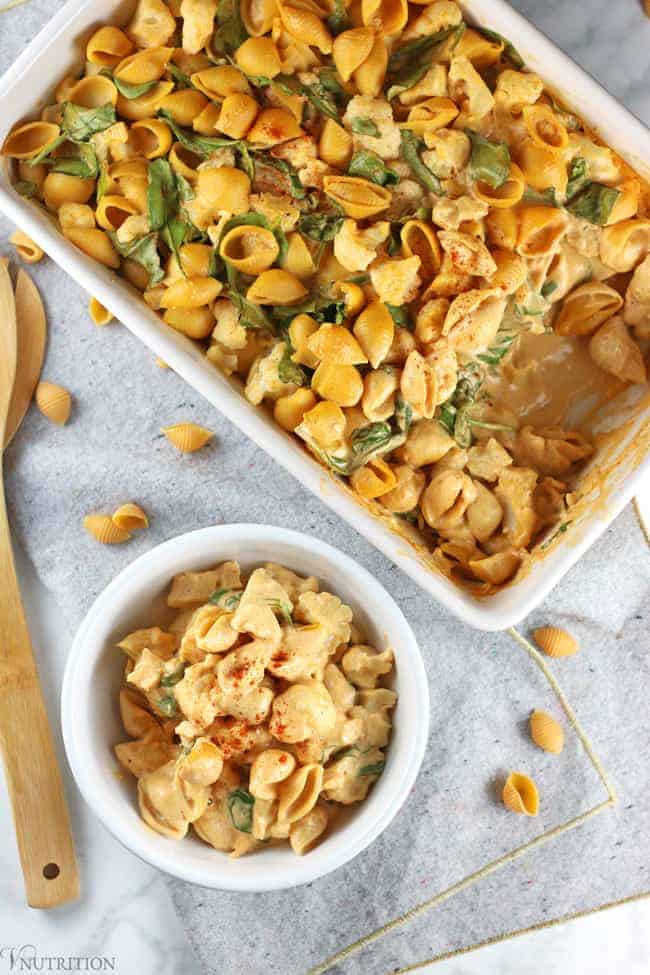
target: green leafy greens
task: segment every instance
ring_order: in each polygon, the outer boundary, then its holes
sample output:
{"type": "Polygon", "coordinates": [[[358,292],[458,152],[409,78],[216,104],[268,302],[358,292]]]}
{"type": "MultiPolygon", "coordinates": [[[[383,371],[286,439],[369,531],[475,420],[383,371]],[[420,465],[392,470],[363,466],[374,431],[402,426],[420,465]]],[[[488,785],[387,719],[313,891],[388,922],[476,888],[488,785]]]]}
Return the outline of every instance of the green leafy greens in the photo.
{"type": "Polygon", "coordinates": [[[605,226],[617,201],[621,194],[620,190],[593,182],[567,204],[567,210],[575,216],[598,226],[605,226]]]}
{"type": "Polygon", "coordinates": [[[393,169],[389,168],[379,156],[368,150],[360,150],[354,154],[349,165],[348,174],[368,180],[380,186],[393,186],[399,184],[399,174],[393,169]]]}
{"type": "Polygon", "coordinates": [[[351,131],[357,134],[376,138],[380,138],[380,131],[376,123],[371,118],[361,117],[355,117],[351,123],[351,131]]]}
{"type": "Polygon", "coordinates": [[[470,139],[471,145],[471,154],[469,166],[471,178],[476,181],[485,182],[494,188],[499,188],[507,180],[510,170],[510,153],[507,144],[500,142],[492,142],[473,130],[465,129],[466,133],[470,139]]]}
{"type": "Polygon", "coordinates": [[[238,831],[251,834],[252,829],[253,815],[253,811],[255,800],[253,796],[246,790],[240,788],[230,792],[227,801],[227,806],[228,812],[232,826],[238,831]]]}

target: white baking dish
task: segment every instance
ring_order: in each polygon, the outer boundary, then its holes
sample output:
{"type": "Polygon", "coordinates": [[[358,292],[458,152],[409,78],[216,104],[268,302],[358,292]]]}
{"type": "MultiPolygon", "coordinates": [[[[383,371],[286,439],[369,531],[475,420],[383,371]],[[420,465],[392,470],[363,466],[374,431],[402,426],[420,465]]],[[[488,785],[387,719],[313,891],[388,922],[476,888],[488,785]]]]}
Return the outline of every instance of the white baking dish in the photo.
{"type": "MultiPolygon", "coordinates": [[[[164,325],[117,275],[95,263],[62,237],[50,219],[32,203],[12,191],[6,167],[0,173],[0,208],[88,291],[95,296],[181,376],[325,502],[463,621],[484,630],[499,630],[520,621],[540,602],[634,495],[650,465],[650,410],[639,396],[629,395],[622,406],[610,404],[605,421],[611,426],[626,422],[625,440],[636,447],[622,452],[615,462],[610,451],[599,488],[600,495],[537,560],[519,582],[482,601],[460,589],[426,565],[426,556],[362,507],[296,443],[259,410],[251,406],[225,377],[219,374],[191,342],[164,325]],[[649,443],[647,450],[642,447],[644,437],[649,443]]],[[[510,38],[530,67],[645,178],[650,178],[650,132],[580,68],[502,0],[460,0],[467,17],[510,38]]],[[[104,22],[126,23],[134,3],[129,0],[69,0],[15,62],[0,83],[0,143],[14,124],[33,115],[39,106],[46,103],[59,79],[83,58],[83,45],[92,29],[104,22]]],[[[604,461],[596,457],[596,467],[604,461]]]]}

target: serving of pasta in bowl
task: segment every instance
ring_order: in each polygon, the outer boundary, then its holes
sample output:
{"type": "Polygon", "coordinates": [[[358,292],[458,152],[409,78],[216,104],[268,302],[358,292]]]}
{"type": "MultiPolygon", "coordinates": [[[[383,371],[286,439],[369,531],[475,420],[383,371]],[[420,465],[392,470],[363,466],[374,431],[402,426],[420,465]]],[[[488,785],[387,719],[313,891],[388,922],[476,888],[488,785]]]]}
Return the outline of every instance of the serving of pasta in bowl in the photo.
{"type": "Polygon", "coordinates": [[[251,525],[211,527],[172,539],[136,560],[114,580],[92,607],[75,640],[67,666],[62,697],[63,732],[69,762],[83,795],[110,831],[133,852],[171,874],[206,886],[236,890],[272,890],[311,881],[355,857],[390,823],[413,787],[424,753],[428,733],[429,703],[426,675],[413,633],[393,599],[363,568],[330,546],[292,531],[251,525]]]}
{"type": "MultiPolygon", "coordinates": [[[[620,510],[648,465],[650,434],[647,360],[650,337],[650,195],[642,160],[650,148],[647,131],[501,1],[339,0],[153,0],[85,5],[74,0],[53,24],[51,88],[38,110],[15,89],[1,151],[7,177],[0,204],[159,355],[454,612],[474,625],[498,629],[524,616],[620,510]],[[72,43],[83,47],[72,68],[72,43]]],[[[36,70],[24,58],[13,80],[36,70]]]]}

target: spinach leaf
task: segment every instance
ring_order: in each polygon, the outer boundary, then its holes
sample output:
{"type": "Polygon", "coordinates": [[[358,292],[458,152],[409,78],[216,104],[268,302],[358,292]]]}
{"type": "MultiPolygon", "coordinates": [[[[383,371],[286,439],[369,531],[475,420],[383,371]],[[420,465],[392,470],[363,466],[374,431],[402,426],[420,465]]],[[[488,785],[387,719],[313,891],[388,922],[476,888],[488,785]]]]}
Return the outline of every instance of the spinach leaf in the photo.
{"type": "Polygon", "coordinates": [[[185,148],[199,156],[208,157],[220,149],[227,148],[238,148],[241,140],[234,140],[226,138],[202,136],[183,128],[176,123],[172,115],[164,109],[160,109],[157,115],[166,121],[176,138],[185,148]]]}
{"type": "Polygon", "coordinates": [[[353,155],[348,170],[350,176],[363,178],[381,186],[392,186],[399,183],[399,176],[396,171],[388,167],[378,155],[368,150],[361,150],[353,155]]]}
{"type": "Polygon", "coordinates": [[[133,100],[148,92],[158,84],[157,80],[136,85],[127,83],[112,75],[111,79],[120,94],[128,100],[133,100]]]}
{"type": "Polygon", "coordinates": [[[240,277],[236,270],[226,262],[226,271],[228,286],[225,293],[234,304],[238,312],[240,324],[246,328],[266,330],[270,332],[274,331],[272,322],[262,307],[254,304],[248,300],[242,292],[240,277]]]}
{"type": "Polygon", "coordinates": [[[64,135],[60,135],[44,146],[38,154],[27,161],[27,165],[31,166],[35,166],[47,161],[48,163],[50,154],[66,141],[66,137],[64,135]]]}
{"type": "Polygon", "coordinates": [[[501,142],[492,142],[473,130],[467,129],[465,131],[471,142],[471,154],[469,166],[471,176],[474,180],[487,183],[494,188],[499,188],[507,180],[510,170],[510,155],[508,145],[501,142]]]}
{"type": "Polygon", "coordinates": [[[291,357],[294,350],[289,342],[285,342],[285,349],[281,360],[278,365],[278,376],[281,382],[286,383],[292,383],[300,387],[307,384],[307,377],[300,365],[292,361],[291,357]]]}
{"type": "Polygon", "coordinates": [[[398,306],[387,303],[385,303],[385,307],[389,312],[395,324],[399,327],[403,327],[410,328],[411,325],[409,312],[407,307],[403,306],[398,306]]]}
{"type": "Polygon", "coordinates": [[[181,681],[184,675],[185,664],[181,664],[179,668],[171,673],[161,677],[160,685],[167,688],[174,686],[181,681]]]}
{"type": "Polygon", "coordinates": [[[401,393],[398,393],[395,400],[395,421],[399,430],[407,435],[412,424],[413,410],[411,406],[403,397],[401,393]]]}
{"type": "Polygon", "coordinates": [[[357,774],[358,776],[373,775],[380,775],[384,769],[385,765],[385,761],[381,761],[376,763],[367,765],[360,768],[357,774]]]}
{"type": "Polygon", "coordinates": [[[352,131],[357,134],[378,138],[380,137],[380,131],[377,125],[372,119],[364,117],[357,117],[352,120],[351,127],[352,131]]]}
{"type": "Polygon", "coordinates": [[[189,76],[182,71],[179,67],[172,62],[167,63],[167,70],[174,80],[177,89],[188,89],[194,87],[189,76]]]}
{"type": "Polygon", "coordinates": [[[119,241],[115,232],[109,234],[115,248],[120,255],[142,265],[149,274],[149,287],[153,286],[163,279],[164,275],[157,249],[157,240],[158,236],[155,231],[146,235],[125,243],[119,241]]]}
{"type": "Polygon", "coordinates": [[[331,93],[334,97],[338,105],[347,104],[350,97],[343,86],[342,81],[335,67],[331,66],[321,67],[318,73],[319,82],[325,90],[331,93]]]}
{"type": "Polygon", "coordinates": [[[572,161],[568,176],[568,181],[566,191],[566,199],[571,200],[579,193],[586,188],[590,181],[587,175],[587,164],[585,159],[581,157],[577,157],[572,161]]]}
{"type": "Polygon", "coordinates": [[[327,19],[327,24],[331,33],[335,36],[349,28],[349,21],[347,11],[344,0],[335,0],[333,11],[327,19]]]}
{"type": "Polygon", "coordinates": [[[239,831],[250,834],[252,830],[254,798],[248,791],[240,788],[232,791],[229,795],[227,801],[227,807],[232,826],[239,831]]]}
{"type": "Polygon", "coordinates": [[[352,276],[345,279],[345,282],[351,284],[362,285],[370,283],[371,279],[369,274],[364,272],[352,276]]]}
{"type": "Polygon", "coordinates": [[[105,163],[99,163],[98,169],[99,169],[96,187],[96,194],[97,202],[100,202],[107,191],[109,183],[108,169],[105,163]]]}
{"type": "Polygon", "coordinates": [[[351,436],[351,441],[352,451],[355,455],[361,453],[365,454],[370,450],[374,450],[383,446],[392,438],[393,432],[389,424],[384,421],[378,421],[354,430],[351,436]]]}
{"type": "Polygon", "coordinates": [[[219,0],[216,18],[216,28],[211,43],[213,52],[220,54],[232,55],[247,38],[248,34],[242,19],[239,0],[219,0]]]}
{"type": "Polygon", "coordinates": [[[486,364],[492,366],[498,365],[510,350],[516,338],[518,333],[514,332],[506,332],[501,335],[497,334],[497,340],[493,346],[489,347],[486,352],[477,354],[477,359],[486,364]]]}
{"type": "Polygon", "coordinates": [[[541,294],[543,298],[548,298],[557,290],[558,286],[557,282],[550,280],[546,280],[541,289],[541,294]]]}
{"type": "Polygon", "coordinates": [[[175,698],[170,695],[161,698],[156,701],[156,707],[159,712],[168,717],[174,716],[177,712],[177,706],[175,698]]]}
{"type": "Polygon", "coordinates": [[[586,220],[595,225],[605,226],[620,195],[620,190],[597,183],[592,182],[580,193],[569,202],[565,208],[576,217],[586,220]]]}
{"type": "Polygon", "coordinates": [[[504,54],[517,70],[524,68],[524,61],[520,54],[510,41],[502,35],[494,31],[477,27],[476,31],[489,40],[504,43],[504,54]]]}
{"type": "Polygon", "coordinates": [[[310,84],[301,84],[296,77],[291,75],[279,74],[272,80],[286,95],[298,94],[307,98],[320,114],[324,115],[338,122],[340,115],[340,111],[333,93],[321,81],[310,84]]]}
{"type": "Polygon", "coordinates": [[[60,157],[55,159],[52,171],[80,177],[81,178],[97,178],[99,171],[99,166],[94,147],[88,143],[80,143],[77,148],[77,156],[71,157],[60,157]]]}
{"type": "Polygon", "coordinates": [[[441,405],[439,414],[437,418],[439,422],[447,431],[452,437],[454,433],[455,420],[457,413],[457,409],[450,400],[449,400],[441,405]]]}
{"type": "Polygon", "coordinates": [[[23,197],[30,198],[36,194],[37,189],[37,185],[30,181],[20,180],[13,184],[16,192],[23,197]]]}
{"type": "Polygon", "coordinates": [[[230,611],[235,610],[244,592],[230,589],[221,589],[216,591],[210,596],[208,601],[213,604],[230,611]]]}
{"type": "Polygon", "coordinates": [[[188,224],[177,216],[172,216],[161,230],[161,238],[173,253],[176,259],[179,269],[184,276],[187,276],[182,264],[180,253],[180,248],[189,236],[190,228],[188,224]]]}
{"type": "Polygon", "coordinates": [[[168,161],[162,157],[148,163],[148,176],[147,197],[148,217],[151,230],[161,230],[176,213],[178,206],[178,192],[174,173],[168,161]]]}
{"type": "Polygon", "coordinates": [[[438,195],[443,195],[443,190],[439,178],[425,165],[420,156],[420,152],[424,147],[424,142],[408,129],[402,129],[401,134],[401,143],[400,152],[402,157],[409,165],[415,177],[428,189],[438,195]]]}
{"type": "Polygon", "coordinates": [[[299,218],[298,228],[302,234],[317,242],[327,242],[333,240],[341,228],[345,219],[343,216],[318,213],[304,214],[299,218]]]}
{"type": "Polygon", "coordinates": [[[308,192],[305,187],[301,184],[296,170],[285,160],[276,158],[267,154],[257,154],[253,153],[256,165],[266,166],[277,170],[283,174],[288,180],[290,194],[296,199],[301,200],[305,200],[308,196],[308,192]]]}
{"type": "Polygon", "coordinates": [[[534,190],[532,187],[526,186],[522,199],[525,202],[559,208],[560,205],[557,199],[556,191],[554,187],[549,187],[543,191],[534,190]]]}
{"type": "Polygon", "coordinates": [[[116,122],[116,115],[114,107],[109,103],[96,108],[85,108],[66,101],[63,108],[62,123],[62,132],[66,139],[75,142],[85,142],[94,134],[105,130],[116,122]]]}
{"type": "Polygon", "coordinates": [[[266,600],[266,601],[273,611],[279,614],[283,619],[285,623],[289,624],[293,623],[293,620],[290,608],[288,604],[278,599],[270,598],[266,600]]]}
{"type": "Polygon", "coordinates": [[[442,30],[435,34],[408,42],[396,48],[388,59],[387,74],[388,87],[399,86],[402,91],[412,87],[420,81],[431,67],[432,60],[431,55],[435,47],[457,31],[457,27],[450,27],[442,30]]]}

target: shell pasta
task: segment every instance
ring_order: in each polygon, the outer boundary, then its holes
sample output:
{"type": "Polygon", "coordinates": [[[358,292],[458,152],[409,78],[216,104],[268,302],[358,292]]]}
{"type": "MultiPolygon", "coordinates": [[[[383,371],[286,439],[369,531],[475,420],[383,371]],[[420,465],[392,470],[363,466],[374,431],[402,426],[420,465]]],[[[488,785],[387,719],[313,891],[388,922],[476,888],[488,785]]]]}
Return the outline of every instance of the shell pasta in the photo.
{"type": "MultiPolygon", "coordinates": [[[[39,202],[57,217],[63,236],[85,254],[125,277],[166,326],[201,344],[208,359],[370,508],[428,554],[431,566],[478,595],[488,595],[515,579],[530,555],[567,526],[578,475],[595,452],[587,415],[630,384],[645,384],[650,336],[650,221],[647,185],[552,95],[505,38],[469,24],[454,0],[365,0],[349,5],[331,0],[241,0],[216,13],[214,2],[138,0],[129,22],[99,26],[87,40],[85,67],[59,81],[53,104],[9,133],[1,152],[13,162],[16,191],[39,202]],[[575,389],[559,390],[569,374],[575,389]]],[[[197,442],[166,432],[181,450],[195,449],[197,442]]]]}
{"type": "Polygon", "coordinates": [[[116,758],[137,779],[139,808],[144,821],[158,833],[177,840],[186,836],[190,828],[205,842],[235,858],[269,843],[287,843],[302,856],[324,837],[342,807],[362,801],[383,770],[396,694],[385,685],[393,669],[393,654],[389,647],[380,651],[365,643],[350,608],[334,595],[320,590],[316,577],[303,577],[278,564],[268,563],[243,576],[238,563],[231,560],[207,571],[182,573],[173,580],[166,602],[177,614],[166,630],[153,626],[130,633],[118,645],[127,658],[120,708],[124,728],[131,740],[115,745],[116,758]]]}

